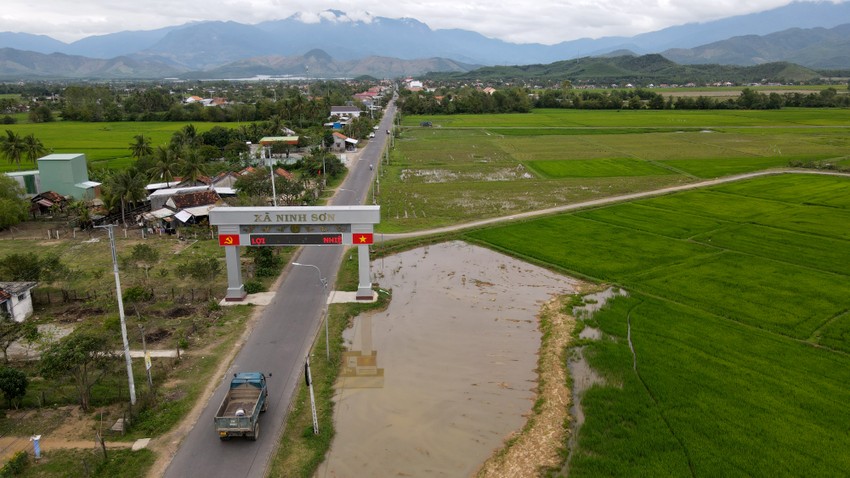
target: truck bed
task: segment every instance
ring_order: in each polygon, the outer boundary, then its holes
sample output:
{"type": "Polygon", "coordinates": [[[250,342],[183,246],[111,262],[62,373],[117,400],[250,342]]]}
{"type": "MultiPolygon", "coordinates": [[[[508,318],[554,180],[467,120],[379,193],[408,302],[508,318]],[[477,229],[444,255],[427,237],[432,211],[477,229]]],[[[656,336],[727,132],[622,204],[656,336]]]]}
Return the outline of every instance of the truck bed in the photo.
{"type": "Polygon", "coordinates": [[[235,388],[230,390],[228,398],[223,409],[219,411],[218,417],[235,417],[238,410],[243,410],[245,416],[249,417],[253,415],[255,405],[256,406],[262,390],[248,385],[235,388]]]}

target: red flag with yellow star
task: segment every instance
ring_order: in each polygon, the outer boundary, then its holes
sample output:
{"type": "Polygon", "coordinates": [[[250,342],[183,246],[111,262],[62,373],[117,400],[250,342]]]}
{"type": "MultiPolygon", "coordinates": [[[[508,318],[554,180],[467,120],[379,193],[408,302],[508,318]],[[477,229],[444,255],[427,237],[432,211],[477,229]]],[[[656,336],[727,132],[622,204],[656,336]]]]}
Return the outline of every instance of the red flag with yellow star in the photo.
{"type": "Polygon", "coordinates": [[[373,244],[373,233],[352,233],[352,239],[353,245],[364,245],[373,244]]]}

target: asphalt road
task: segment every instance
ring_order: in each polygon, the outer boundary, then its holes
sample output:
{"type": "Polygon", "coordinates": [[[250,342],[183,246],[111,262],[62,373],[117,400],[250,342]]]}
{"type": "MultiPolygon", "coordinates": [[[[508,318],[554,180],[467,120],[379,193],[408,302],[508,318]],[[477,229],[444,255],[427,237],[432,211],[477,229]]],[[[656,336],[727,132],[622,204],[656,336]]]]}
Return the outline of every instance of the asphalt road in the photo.
{"type": "MultiPolygon", "coordinates": [[[[303,370],[306,356],[321,324],[323,308],[326,300],[326,292],[320,283],[320,274],[332,285],[339,269],[343,252],[343,247],[322,246],[302,248],[292,261],[314,265],[320,268],[288,266],[273,300],[264,310],[224,377],[216,378],[221,381],[196,423],[184,439],[163,476],[177,478],[226,476],[230,478],[264,476],[282,431],[290,404],[303,370]],[[213,417],[228,387],[232,374],[239,371],[260,371],[273,374],[268,381],[269,393],[269,409],[260,418],[260,435],[257,441],[235,439],[225,442],[219,440],[213,424],[213,417]]],[[[377,173],[380,156],[388,139],[386,130],[391,129],[396,107],[391,103],[387,108],[375,136],[356,157],[345,180],[329,203],[333,205],[349,205],[364,204],[373,175],[377,173]]]]}

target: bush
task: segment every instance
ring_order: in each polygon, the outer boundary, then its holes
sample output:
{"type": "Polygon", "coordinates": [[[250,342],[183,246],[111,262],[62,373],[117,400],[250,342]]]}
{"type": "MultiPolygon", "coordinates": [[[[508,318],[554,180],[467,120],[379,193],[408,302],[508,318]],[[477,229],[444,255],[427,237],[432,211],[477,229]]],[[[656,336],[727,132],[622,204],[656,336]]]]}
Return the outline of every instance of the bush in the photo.
{"type": "Polygon", "coordinates": [[[153,299],[153,294],[151,290],[141,286],[134,286],[126,289],[123,295],[123,300],[128,303],[137,302],[148,301],[153,299]]]}
{"type": "Polygon", "coordinates": [[[266,289],[261,282],[257,281],[249,281],[244,284],[245,290],[247,294],[252,294],[262,292],[264,292],[266,289]]]}
{"type": "Polygon", "coordinates": [[[19,451],[12,457],[0,471],[0,478],[19,476],[26,468],[29,462],[29,457],[27,451],[19,451]]]}

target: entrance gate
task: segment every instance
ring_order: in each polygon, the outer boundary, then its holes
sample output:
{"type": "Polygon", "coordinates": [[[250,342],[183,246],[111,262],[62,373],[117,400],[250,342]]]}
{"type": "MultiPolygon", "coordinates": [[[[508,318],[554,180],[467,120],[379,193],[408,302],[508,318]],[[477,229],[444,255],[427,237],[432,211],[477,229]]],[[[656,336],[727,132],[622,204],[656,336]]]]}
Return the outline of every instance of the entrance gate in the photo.
{"type": "Polygon", "coordinates": [[[369,247],[373,242],[373,225],[380,223],[380,206],[358,206],[323,206],[311,207],[303,206],[281,207],[220,207],[209,210],[210,225],[218,226],[219,242],[225,249],[228,284],[225,301],[242,301],[246,296],[240,266],[240,247],[289,246],[312,245],[327,246],[358,245],[359,278],[356,300],[372,300],[369,255],[369,247]]]}

